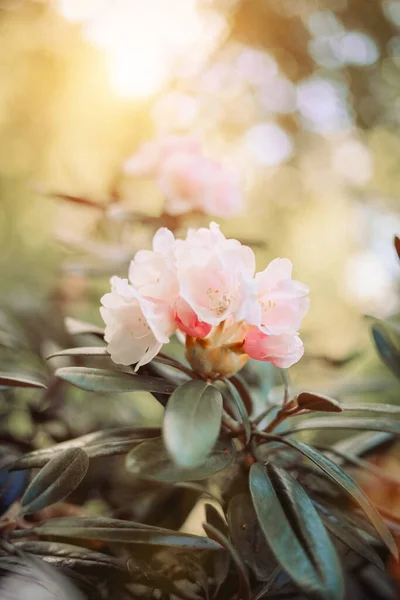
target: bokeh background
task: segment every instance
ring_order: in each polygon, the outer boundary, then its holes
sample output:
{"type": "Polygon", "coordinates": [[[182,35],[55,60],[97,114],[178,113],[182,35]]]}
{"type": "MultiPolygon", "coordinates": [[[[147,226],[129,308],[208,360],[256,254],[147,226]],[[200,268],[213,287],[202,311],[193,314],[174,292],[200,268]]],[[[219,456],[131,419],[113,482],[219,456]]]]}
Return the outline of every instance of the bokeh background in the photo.
{"type": "Polygon", "coordinates": [[[400,1],[396,0],[26,0],[0,0],[0,252],[2,320],[9,309],[50,318],[51,310],[99,323],[98,300],[107,288],[109,275],[123,270],[136,249],[149,246],[152,230],[138,221],[120,219],[121,210],[138,211],[158,216],[163,201],[155,185],[129,180],[123,173],[123,163],[145,141],[161,134],[196,135],[209,153],[237,173],[246,202],[245,212],[222,225],[224,233],[254,242],[260,270],[274,256],[288,256],[295,264],[295,277],[310,285],[312,306],[303,328],[307,356],[293,371],[294,381],[314,383],[337,377],[333,368],[343,363],[339,376],[360,382],[384,372],[375,355],[365,314],[383,317],[397,312],[400,268],[391,240],[400,231],[399,198],[400,135],[400,1]],[[106,219],[102,211],[55,197],[59,193],[111,205],[106,219]]]}

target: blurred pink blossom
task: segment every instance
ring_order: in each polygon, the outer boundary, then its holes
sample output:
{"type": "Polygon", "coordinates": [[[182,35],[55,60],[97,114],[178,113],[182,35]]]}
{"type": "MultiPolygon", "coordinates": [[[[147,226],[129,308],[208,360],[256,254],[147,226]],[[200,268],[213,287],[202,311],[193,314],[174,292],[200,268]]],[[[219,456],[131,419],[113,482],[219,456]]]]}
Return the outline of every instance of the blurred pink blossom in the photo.
{"type": "Polygon", "coordinates": [[[171,215],[179,215],[190,212],[197,211],[223,218],[227,218],[240,212],[243,208],[243,198],[240,192],[237,177],[219,164],[203,154],[198,140],[188,137],[167,137],[145,143],[125,164],[125,172],[129,175],[141,177],[153,177],[156,181],[165,198],[164,211],[171,215]]]}
{"type": "Polygon", "coordinates": [[[197,138],[176,136],[166,136],[145,143],[140,147],[138,151],[125,162],[124,168],[126,175],[141,176],[158,176],[163,167],[163,163],[169,158],[176,153],[185,155],[194,154],[201,155],[201,149],[200,144],[197,138]]]}

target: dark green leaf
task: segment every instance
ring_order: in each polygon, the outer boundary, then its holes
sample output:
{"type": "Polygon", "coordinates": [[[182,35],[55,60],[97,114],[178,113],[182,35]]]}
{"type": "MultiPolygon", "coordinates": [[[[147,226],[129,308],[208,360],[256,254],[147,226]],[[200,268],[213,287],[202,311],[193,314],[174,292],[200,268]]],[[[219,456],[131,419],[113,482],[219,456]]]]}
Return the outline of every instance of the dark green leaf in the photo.
{"type": "Polygon", "coordinates": [[[339,560],[329,537],[311,501],[301,486],[291,475],[279,468],[268,464],[268,475],[262,465],[256,463],[250,469],[250,489],[256,513],[267,543],[283,568],[307,597],[322,600],[343,600],[343,580],[339,560]]]}
{"type": "Polygon", "coordinates": [[[35,512],[62,500],[75,490],[86,474],[89,464],[89,459],[85,451],[80,448],[72,448],[53,458],[36,476],[32,481],[25,493],[21,501],[21,509],[20,514],[25,514],[35,512]]]}
{"type": "Polygon", "coordinates": [[[259,526],[257,518],[250,496],[244,493],[233,497],[229,504],[228,511],[228,519],[229,529],[232,539],[242,558],[251,569],[259,581],[266,581],[276,567],[276,560],[267,545],[263,534],[259,526]]]}
{"type": "Polygon", "coordinates": [[[339,522],[333,517],[329,516],[329,514],[322,514],[321,518],[328,531],[349,548],[368,561],[374,564],[381,569],[385,568],[383,563],[379,556],[369,542],[365,541],[357,534],[357,530],[348,528],[344,524],[339,522]]]}
{"type": "Polygon", "coordinates": [[[228,551],[238,574],[239,582],[239,597],[244,600],[249,600],[251,593],[249,581],[246,567],[238,553],[228,538],[219,530],[208,523],[203,523],[203,527],[209,537],[217,542],[228,551]]]}
{"type": "Polygon", "coordinates": [[[12,387],[37,388],[46,389],[47,386],[42,382],[33,377],[29,374],[12,373],[8,373],[2,372],[0,375],[0,386],[5,388],[12,387]]]}
{"type": "Polygon", "coordinates": [[[101,346],[90,346],[88,347],[79,347],[66,349],[50,354],[52,355],[47,356],[47,360],[52,358],[66,356],[76,356],[80,357],[85,356],[110,356],[106,348],[101,346]]]}
{"type": "Polygon", "coordinates": [[[238,409],[243,427],[244,427],[246,443],[250,440],[251,436],[251,427],[248,413],[244,402],[237,389],[229,380],[225,378],[224,381],[238,409]]]}
{"type": "Polygon", "coordinates": [[[110,556],[78,546],[58,542],[38,541],[26,541],[22,542],[16,542],[15,545],[19,550],[42,557],[45,560],[49,560],[53,565],[75,569],[105,568],[120,571],[128,571],[127,562],[126,560],[110,556]]]}
{"type": "Polygon", "coordinates": [[[12,466],[12,470],[16,470],[28,468],[41,468],[53,458],[65,450],[72,448],[83,448],[86,452],[89,458],[101,456],[106,456],[124,453],[133,446],[149,438],[154,438],[160,436],[161,430],[157,427],[126,427],[95,432],[46,448],[34,451],[21,457],[14,462],[12,466]]]}
{"type": "Polygon", "coordinates": [[[103,329],[92,324],[88,323],[69,317],[65,318],[65,325],[67,330],[69,334],[74,335],[93,334],[97,336],[104,337],[104,329],[103,329]]]}
{"type": "Polygon", "coordinates": [[[350,429],[357,430],[380,431],[384,431],[390,433],[400,434],[400,421],[397,422],[383,419],[379,419],[367,417],[359,417],[334,416],[330,417],[317,417],[303,420],[292,428],[283,432],[284,435],[300,431],[318,429],[350,429]]]}
{"type": "Polygon", "coordinates": [[[146,525],[117,519],[73,517],[51,519],[43,522],[29,531],[29,533],[40,537],[97,540],[112,543],[145,544],[171,547],[190,548],[198,550],[221,550],[220,545],[204,537],[174,531],[155,527],[150,527],[146,525]]]}
{"type": "Polygon", "coordinates": [[[391,371],[398,377],[400,377],[400,352],[394,345],[390,337],[382,323],[375,323],[371,328],[372,333],[376,348],[382,360],[391,371]]]}
{"type": "Polygon", "coordinates": [[[338,465],[310,446],[300,442],[290,439],[282,439],[284,443],[296,449],[313,462],[354,500],[366,514],[385,543],[395,557],[399,556],[398,555],[396,544],[389,530],[384,523],[377,510],[362,490],[358,486],[354,480],[341,469],[338,465]]]}
{"type": "Polygon", "coordinates": [[[220,429],[222,414],[222,395],[216,387],[203,381],[196,381],[192,380],[178,387],[171,396],[165,410],[163,425],[163,434],[165,445],[176,464],[182,467],[189,468],[202,464],[216,443],[220,429]]]}
{"type": "Polygon", "coordinates": [[[306,409],[315,411],[334,412],[342,412],[343,408],[338,401],[324,395],[311,392],[301,392],[297,397],[297,405],[303,409],[306,409]]]}
{"type": "Polygon", "coordinates": [[[155,392],[163,394],[171,394],[174,390],[176,386],[160,378],[100,369],[81,367],[64,367],[56,370],[55,374],[60,378],[84,390],[102,393],[116,393],[138,391],[142,391],[155,392]]]}
{"type": "Polygon", "coordinates": [[[225,535],[229,535],[228,527],[227,524],[223,518],[220,513],[212,504],[206,503],[205,506],[206,519],[207,523],[211,525],[220,531],[225,535]]]}
{"type": "Polygon", "coordinates": [[[126,461],[126,467],[128,471],[141,478],[168,482],[193,481],[204,479],[209,477],[231,465],[234,459],[234,447],[231,440],[219,440],[203,464],[199,466],[191,468],[180,468],[173,462],[161,439],[157,439],[144,442],[138,446],[128,454],[126,461]]]}

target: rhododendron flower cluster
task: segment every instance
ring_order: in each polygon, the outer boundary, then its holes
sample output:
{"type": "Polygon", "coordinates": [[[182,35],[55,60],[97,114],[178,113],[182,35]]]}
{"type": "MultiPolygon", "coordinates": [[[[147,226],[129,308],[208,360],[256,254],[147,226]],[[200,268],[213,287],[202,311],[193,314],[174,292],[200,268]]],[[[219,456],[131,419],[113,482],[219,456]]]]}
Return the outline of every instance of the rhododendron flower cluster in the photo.
{"type": "Polygon", "coordinates": [[[105,336],[112,361],[124,365],[136,364],[136,369],[151,361],[177,329],[186,334],[188,358],[195,370],[206,376],[228,375],[230,368],[227,364],[214,367],[211,363],[201,368],[201,362],[216,361],[216,349],[224,347],[223,357],[230,350],[240,357],[236,368],[240,368],[248,357],[263,361],[268,361],[279,367],[286,368],[297,362],[303,354],[303,344],[297,332],[309,306],[308,287],[292,278],[292,263],[287,259],[276,258],[262,272],[255,274],[255,257],[252,250],[235,239],[226,239],[215,222],[209,228],[189,229],[185,240],[176,239],[170,230],[161,227],[153,237],[153,249],[138,251],[130,265],[128,279],[113,277],[111,281],[111,292],[103,295],[101,313],[106,325],[105,336]]]}
{"type": "Polygon", "coordinates": [[[225,169],[218,163],[205,156],[198,141],[189,137],[179,137],[169,136],[145,143],[125,164],[125,172],[129,175],[140,177],[150,177],[156,180],[165,198],[165,212],[171,215],[179,215],[190,212],[196,211],[222,218],[230,217],[240,212],[243,207],[243,198],[240,193],[236,176],[225,169]]]}

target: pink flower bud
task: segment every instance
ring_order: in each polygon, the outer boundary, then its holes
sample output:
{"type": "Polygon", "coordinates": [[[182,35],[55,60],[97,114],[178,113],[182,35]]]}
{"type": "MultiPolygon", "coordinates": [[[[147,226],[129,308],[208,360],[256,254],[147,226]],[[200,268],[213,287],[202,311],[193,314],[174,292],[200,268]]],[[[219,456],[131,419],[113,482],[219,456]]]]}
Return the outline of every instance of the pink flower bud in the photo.
{"type": "Polygon", "coordinates": [[[174,307],[175,317],[175,322],[178,328],[187,335],[197,338],[203,338],[209,334],[212,328],[212,325],[199,320],[197,315],[189,305],[183,298],[179,297],[176,302],[174,307]]]}

